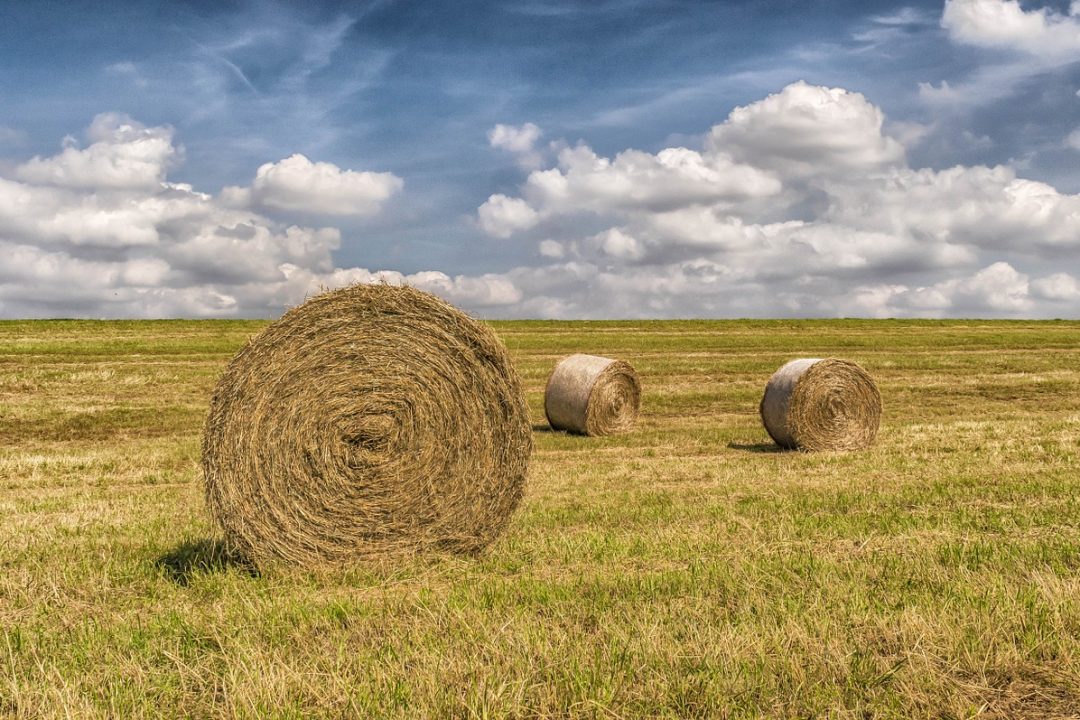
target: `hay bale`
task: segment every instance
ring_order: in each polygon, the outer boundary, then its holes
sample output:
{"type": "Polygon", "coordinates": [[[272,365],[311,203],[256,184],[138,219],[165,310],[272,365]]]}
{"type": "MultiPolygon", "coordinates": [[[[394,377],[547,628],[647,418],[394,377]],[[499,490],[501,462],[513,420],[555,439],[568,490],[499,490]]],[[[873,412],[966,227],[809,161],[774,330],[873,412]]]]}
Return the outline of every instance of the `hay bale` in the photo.
{"type": "Polygon", "coordinates": [[[766,430],[776,443],[782,447],[809,450],[849,450],[867,447],[874,442],[879,427],[881,412],[881,399],[878,389],[869,374],[857,364],[845,360],[805,358],[790,361],[774,373],[768,382],[760,406],[760,414],[766,430]]]}
{"type": "Polygon", "coordinates": [[[405,286],[359,285],[316,296],[266,328],[235,356],[216,387],[205,428],[202,458],[209,511],[231,545],[254,561],[281,560],[302,564],[347,562],[359,558],[429,549],[473,552],[489,544],[504,528],[521,497],[532,443],[530,422],[521,385],[506,350],[493,331],[434,296],[405,286]]]}
{"type": "Polygon", "coordinates": [[[551,428],[592,436],[605,435],[629,431],[635,424],[639,410],[641,390],[639,379],[633,368],[626,362],[585,354],[574,354],[562,359],[555,367],[549,377],[545,391],[545,412],[551,428]]]}

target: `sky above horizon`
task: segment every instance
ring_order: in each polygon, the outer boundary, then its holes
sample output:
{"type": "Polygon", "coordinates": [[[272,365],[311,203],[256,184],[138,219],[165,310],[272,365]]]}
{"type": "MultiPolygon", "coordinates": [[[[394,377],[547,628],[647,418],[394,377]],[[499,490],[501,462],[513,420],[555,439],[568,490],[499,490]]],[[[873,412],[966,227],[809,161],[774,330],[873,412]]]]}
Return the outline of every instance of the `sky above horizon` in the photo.
{"type": "Polygon", "coordinates": [[[183,2],[101,3],[0,1],[0,317],[272,317],[323,288],[358,282],[409,282],[486,318],[759,317],[1080,317],[1080,1],[847,2],[642,0],[461,2],[183,2]]]}

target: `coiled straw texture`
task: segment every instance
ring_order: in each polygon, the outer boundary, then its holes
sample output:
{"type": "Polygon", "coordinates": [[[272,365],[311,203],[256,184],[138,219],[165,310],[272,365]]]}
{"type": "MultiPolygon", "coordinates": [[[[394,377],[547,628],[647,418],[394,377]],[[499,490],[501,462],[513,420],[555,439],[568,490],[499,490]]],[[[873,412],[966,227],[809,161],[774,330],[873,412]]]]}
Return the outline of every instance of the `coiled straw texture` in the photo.
{"type": "Polygon", "coordinates": [[[791,361],[775,372],[768,382],[760,406],[760,412],[765,428],[776,443],[782,447],[809,450],[852,450],[866,447],[874,443],[879,427],[882,408],[880,393],[870,375],[857,364],[845,360],[804,358],[791,361]]]}
{"type": "Polygon", "coordinates": [[[231,546],[253,561],[280,560],[298,564],[343,563],[362,558],[431,549],[470,552],[487,546],[504,528],[522,495],[531,445],[531,428],[521,384],[504,347],[491,330],[439,299],[413,288],[360,284],[314,297],[266,328],[235,356],[216,387],[205,428],[203,458],[207,506],[231,546]]]}
{"type": "Polygon", "coordinates": [[[639,378],[633,368],[626,362],[592,355],[575,354],[562,359],[554,368],[548,380],[545,391],[545,413],[552,428],[585,435],[596,436],[626,432],[632,429],[637,420],[640,405],[641,389],[639,378]]]}

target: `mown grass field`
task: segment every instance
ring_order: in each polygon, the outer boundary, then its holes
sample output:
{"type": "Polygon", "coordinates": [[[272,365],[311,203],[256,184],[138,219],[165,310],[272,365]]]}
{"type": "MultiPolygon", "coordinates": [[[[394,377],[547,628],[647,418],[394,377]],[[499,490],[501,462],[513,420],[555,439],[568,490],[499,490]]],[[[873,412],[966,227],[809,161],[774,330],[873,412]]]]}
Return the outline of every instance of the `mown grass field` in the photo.
{"type": "Polygon", "coordinates": [[[316,572],[271,569],[258,576],[219,553],[203,507],[198,449],[208,397],[227,361],[260,322],[0,322],[0,717],[509,717],[1080,718],[1080,322],[895,322],[891,321],[496,323],[526,382],[537,441],[526,496],[507,533],[482,558],[424,557],[398,564],[316,572]],[[755,409],[768,375],[786,360],[800,355],[845,357],[865,366],[879,382],[886,414],[877,447],[848,455],[776,452],[761,427],[755,409]],[[617,438],[589,439],[545,431],[541,395],[546,374],[558,356],[575,351],[612,355],[631,361],[645,380],[644,413],[638,432],[617,438]]]}

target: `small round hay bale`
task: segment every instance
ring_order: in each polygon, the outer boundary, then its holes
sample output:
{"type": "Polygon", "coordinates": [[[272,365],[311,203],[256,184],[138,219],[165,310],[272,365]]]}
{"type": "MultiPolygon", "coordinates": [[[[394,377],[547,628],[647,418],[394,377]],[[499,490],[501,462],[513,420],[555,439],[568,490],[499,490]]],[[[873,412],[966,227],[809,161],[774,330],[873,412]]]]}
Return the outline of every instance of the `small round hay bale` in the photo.
{"type": "Polygon", "coordinates": [[[776,443],[782,447],[809,450],[851,450],[867,447],[874,442],[879,426],[882,407],[880,394],[870,375],[856,363],[838,359],[803,358],[790,361],[774,373],[768,382],[760,406],[760,414],[766,430],[776,443]]]}
{"type": "Polygon", "coordinates": [[[231,545],[255,562],[278,559],[299,564],[344,563],[361,558],[430,549],[470,552],[487,546],[505,526],[522,495],[532,440],[525,397],[508,353],[492,330],[432,295],[408,287],[358,285],[316,296],[267,327],[234,357],[216,387],[205,428],[202,458],[209,511],[231,545]]]}
{"type": "Polygon", "coordinates": [[[636,422],[640,404],[641,388],[637,374],[627,362],[585,354],[573,354],[559,361],[549,377],[545,391],[545,412],[551,428],[592,436],[606,435],[629,431],[636,422]]]}

